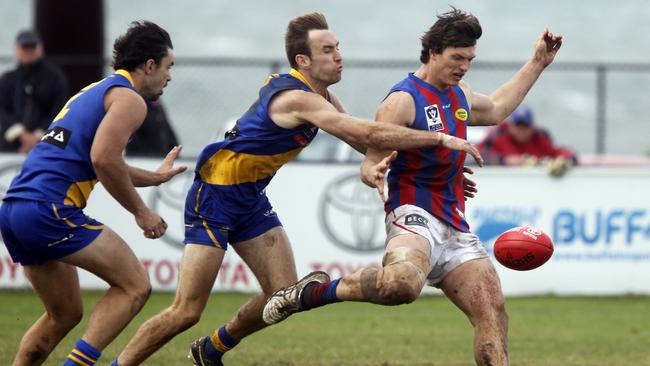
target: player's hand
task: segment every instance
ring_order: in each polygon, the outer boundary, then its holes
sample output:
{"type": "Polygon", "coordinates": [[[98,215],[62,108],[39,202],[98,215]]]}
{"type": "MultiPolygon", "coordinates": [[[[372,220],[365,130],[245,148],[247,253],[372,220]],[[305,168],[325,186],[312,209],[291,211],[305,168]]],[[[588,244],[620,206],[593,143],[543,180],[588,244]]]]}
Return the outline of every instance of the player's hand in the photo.
{"type": "Polygon", "coordinates": [[[536,41],[534,45],[534,54],[533,59],[541,63],[545,67],[552,63],[562,44],[562,35],[555,35],[548,30],[548,28],[545,28],[536,41]]]}
{"type": "Polygon", "coordinates": [[[463,167],[463,188],[464,198],[466,202],[468,198],[474,198],[476,193],[478,192],[478,191],[476,187],[476,183],[465,175],[465,173],[470,174],[474,174],[473,170],[471,168],[467,167],[463,167]]]}
{"type": "Polygon", "coordinates": [[[385,202],[384,188],[385,186],[384,180],[386,171],[387,171],[391,163],[396,159],[397,155],[397,151],[392,151],[390,155],[387,156],[383,159],[377,164],[373,166],[367,171],[365,176],[366,180],[371,186],[376,188],[382,201],[385,202]]]}
{"type": "Polygon", "coordinates": [[[143,230],[143,234],[146,238],[155,239],[163,236],[166,231],[167,227],[166,223],[159,215],[148,208],[146,208],[141,212],[135,215],[136,222],[139,227],[143,230]]]}
{"type": "Polygon", "coordinates": [[[176,167],[173,166],[176,159],[180,153],[182,149],[182,145],[178,145],[171,149],[165,158],[160,166],[156,171],[159,177],[159,184],[163,183],[168,181],[175,176],[187,170],[187,166],[183,165],[176,167]]]}
{"type": "Polygon", "coordinates": [[[451,150],[455,150],[464,151],[472,156],[475,160],[478,166],[482,168],[484,161],[482,157],[474,145],[463,139],[458,138],[447,134],[441,133],[441,140],[440,145],[451,150]]]}

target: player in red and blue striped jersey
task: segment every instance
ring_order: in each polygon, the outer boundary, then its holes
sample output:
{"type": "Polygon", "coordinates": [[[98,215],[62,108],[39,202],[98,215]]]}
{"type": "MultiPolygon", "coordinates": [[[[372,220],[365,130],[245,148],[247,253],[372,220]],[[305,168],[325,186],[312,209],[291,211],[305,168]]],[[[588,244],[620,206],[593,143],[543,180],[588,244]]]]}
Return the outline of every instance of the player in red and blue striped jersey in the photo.
{"type": "MultiPolygon", "coordinates": [[[[362,180],[370,186],[378,188],[383,200],[384,174],[391,160],[388,178],[389,195],[385,203],[387,236],[382,268],[364,268],[349,276],[329,282],[319,283],[303,280],[274,294],[266,304],[262,318],[268,323],[277,323],[293,313],[340,301],[363,301],[386,305],[395,305],[415,301],[425,284],[439,287],[468,316],[475,329],[474,356],[478,365],[508,365],[507,318],[499,278],[478,237],[470,232],[464,216],[463,180],[462,171],[465,159],[465,153],[432,147],[394,151],[369,148],[362,166],[362,180]]],[[[440,16],[422,38],[421,67],[393,87],[379,108],[376,119],[418,130],[441,132],[465,140],[467,125],[491,125],[499,123],[516,108],[542,72],[553,60],[563,40],[545,29],[535,43],[533,56],[514,77],[489,96],[476,93],[462,80],[475,56],[475,45],[482,32],[476,17],[455,9],[440,16]]]]}
{"type": "MultiPolygon", "coordinates": [[[[392,163],[388,179],[389,195],[385,205],[387,214],[405,204],[411,204],[421,208],[460,231],[469,232],[469,226],[464,217],[463,175],[461,174],[466,154],[449,150],[433,147],[401,151],[392,163]]],[[[442,91],[411,73],[407,77],[392,88],[389,93],[389,97],[399,92],[408,94],[413,100],[415,116],[409,126],[415,129],[442,132],[462,139],[466,139],[466,124],[469,113],[468,102],[460,86],[456,85],[450,86],[442,91]]]]}

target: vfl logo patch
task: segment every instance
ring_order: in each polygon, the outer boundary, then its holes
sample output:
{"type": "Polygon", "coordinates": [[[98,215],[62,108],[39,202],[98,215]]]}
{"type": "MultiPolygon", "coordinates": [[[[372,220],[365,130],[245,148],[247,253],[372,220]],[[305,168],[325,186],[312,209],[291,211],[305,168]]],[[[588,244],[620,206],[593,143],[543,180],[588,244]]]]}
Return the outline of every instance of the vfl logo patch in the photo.
{"type": "Polygon", "coordinates": [[[428,220],[422,216],[421,216],[417,214],[410,214],[405,217],[405,225],[416,225],[421,226],[426,228],[428,225],[428,220]]]}
{"type": "Polygon", "coordinates": [[[458,120],[465,121],[467,120],[468,116],[468,112],[464,108],[460,108],[455,111],[455,116],[458,120]]]}
{"type": "Polygon", "coordinates": [[[57,126],[50,130],[46,132],[46,133],[41,139],[41,141],[64,149],[67,145],[71,135],[71,131],[67,129],[57,126]]]}
{"type": "Polygon", "coordinates": [[[425,115],[427,119],[428,129],[430,131],[439,131],[444,129],[443,121],[442,121],[439,108],[437,104],[424,107],[425,115]]]}

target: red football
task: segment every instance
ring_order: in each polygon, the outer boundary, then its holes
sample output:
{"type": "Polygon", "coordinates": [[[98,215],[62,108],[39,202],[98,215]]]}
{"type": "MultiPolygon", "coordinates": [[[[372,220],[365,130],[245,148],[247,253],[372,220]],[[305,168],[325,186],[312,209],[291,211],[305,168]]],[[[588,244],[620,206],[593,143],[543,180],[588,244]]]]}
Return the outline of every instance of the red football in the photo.
{"type": "Polygon", "coordinates": [[[500,235],[496,240],[493,248],[496,259],[503,265],[511,269],[523,271],[533,269],[542,265],[550,258],[554,251],[553,244],[549,236],[537,228],[526,226],[512,228],[500,235]]]}

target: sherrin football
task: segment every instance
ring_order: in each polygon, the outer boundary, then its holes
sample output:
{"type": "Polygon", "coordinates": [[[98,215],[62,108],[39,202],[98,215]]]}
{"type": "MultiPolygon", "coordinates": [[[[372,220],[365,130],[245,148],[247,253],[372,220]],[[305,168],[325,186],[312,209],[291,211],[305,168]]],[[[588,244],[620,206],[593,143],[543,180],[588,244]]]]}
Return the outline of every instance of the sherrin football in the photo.
{"type": "Polygon", "coordinates": [[[523,271],[530,270],[538,267],[545,263],[552,255],[554,250],[552,241],[548,235],[536,228],[529,226],[523,226],[511,229],[500,235],[496,240],[493,248],[495,257],[499,263],[511,269],[523,271]]]}

